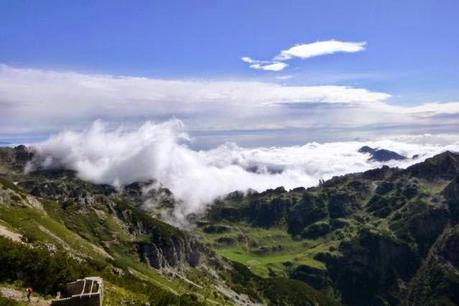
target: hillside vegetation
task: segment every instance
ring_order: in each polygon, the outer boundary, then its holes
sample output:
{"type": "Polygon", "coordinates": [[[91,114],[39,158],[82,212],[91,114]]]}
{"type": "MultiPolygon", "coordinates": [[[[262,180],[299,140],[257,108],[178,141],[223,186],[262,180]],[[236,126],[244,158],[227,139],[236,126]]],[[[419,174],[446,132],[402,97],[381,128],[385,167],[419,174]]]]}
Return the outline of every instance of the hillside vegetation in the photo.
{"type": "MultiPolygon", "coordinates": [[[[312,188],[297,188],[289,191],[279,188],[259,193],[234,192],[214,202],[203,216],[194,216],[192,231],[177,228],[161,221],[161,212],[172,209],[177,202],[166,188],[145,192],[144,186],[152,182],[137,182],[118,189],[108,185],[98,185],[79,180],[73,172],[62,169],[41,169],[25,175],[24,166],[33,159],[33,152],[24,146],[0,149],[0,237],[0,286],[19,289],[32,285],[40,297],[51,299],[63,283],[85,276],[98,275],[105,280],[105,305],[384,305],[459,305],[459,154],[446,152],[405,169],[384,167],[361,173],[336,177],[312,188]],[[158,203],[157,210],[144,210],[143,202],[153,199],[158,203]]],[[[20,303],[1,297],[1,302],[15,305],[20,303]]]]}
{"type": "Polygon", "coordinates": [[[459,305],[459,299],[459,164],[459,154],[446,152],[404,170],[385,167],[357,174],[333,178],[317,187],[307,189],[299,188],[289,191],[279,188],[259,193],[244,194],[236,192],[215,203],[198,223],[196,233],[206,245],[222,256],[245,265],[254,273],[265,278],[286,277],[302,281],[345,305],[459,305]]]}
{"type": "MultiPolygon", "coordinates": [[[[62,284],[80,277],[95,275],[103,277],[105,284],[105,305],[255,305],[259,304],[278,305],[322,305],[335,303],[326,295],[303,282],[286,278],[266,279],[258,276],[239,264],[216,254],[190,233],[167,224],[158,219],[153,212],[145,211],[142,207],[146,195],[141,190],[146,183],[139,182],[117,189],[107,185],[95,185],[78,179],[73,172],[61,169],[39,170],[25,175],[24,166],[33,158],[33,152],[24,146],[0,149],[0,234],[6,238],[0,238],[0,284],[20,289],[31,285],[39,296],[50,298],[55,295],[62,284]]],[[[175,203],[172,196],[166,189],[157,192],[169,194],[163,201],[165,206],[175,203]]],[[[154,197],[158,195],[154,191],[146,196],[154,197]]],[[[17,302],[9,301],[12,305],[17,302]]]]}

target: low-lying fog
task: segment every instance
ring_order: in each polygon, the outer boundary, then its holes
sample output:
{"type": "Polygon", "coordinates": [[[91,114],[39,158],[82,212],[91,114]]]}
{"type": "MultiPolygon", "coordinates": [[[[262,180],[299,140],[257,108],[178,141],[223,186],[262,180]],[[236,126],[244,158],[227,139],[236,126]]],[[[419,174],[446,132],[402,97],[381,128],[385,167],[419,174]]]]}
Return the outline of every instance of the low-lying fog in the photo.
{"type": "Polygon", "coordinates": [[[392,150],[407,157],[407,160],[385,162],[390,166],[405,167],[446,150],[459,151],[459,141],[449,145],[422,144],[398,140],[383,140],[364,142],[307,143],[301,146],[245,148],[231,142],[209,150],[196,151],[190,148],[190,138],[180,120],[171,120],[157,124],[148,121],[136,130],[110,129],[97,120],[91,127],[81,132],[66,131],[53,136],[46,141],[35,145],[42,167],[62,167],[76,171],[77,175],[82,179],[97,183],[105,183],[119,186],[137,181],[144,181],[154,179],[173,192],[174,196],[181,201],[175,212],[177,218],[181,218],[190,213],[200,212],[215,199],[232,191],[253,189],[259,191],[282,186],[289,189],[301,186],[308,187],[318,184],[319,180],[348,173],[364,171],[371,168],[380,167],[382,163],[369,160],[370,155],[357,152],[364,145],[392,150]]]}

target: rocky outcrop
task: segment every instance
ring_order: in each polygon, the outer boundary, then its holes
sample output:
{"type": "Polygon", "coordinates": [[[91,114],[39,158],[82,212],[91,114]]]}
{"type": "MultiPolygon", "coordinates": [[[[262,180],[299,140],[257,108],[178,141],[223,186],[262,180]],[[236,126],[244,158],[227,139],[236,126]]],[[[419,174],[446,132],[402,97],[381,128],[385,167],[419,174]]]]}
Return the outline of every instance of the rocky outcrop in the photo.
{"type": "Polygon", "coordinates": [[[195,267],[199,265],[204,261],[209,261],[212,253],[207,249],[193,237],[184,231],[150,216],[140,209],[125,203],[116,203],[113,207],[113,213],[127,228],[130,233],[137,237],[142,237],[141,241],[137,240],[134,244],[135,248],[140,259],[156,269],[166,268],[175,268],[180,269],[188,266],[195,267]]]}
{"type": "Polygon", "coordinates": [[[22,172],[26,164],[32,159],[34,154],[32,150],[23,145],[21,145],[13,148],[9,147],[0,148],[0,173],[7,173],[11,171],[20,171],[22,172]]]}
{"type": "Polygon", "coordinates": [[[166,238],[156,234],[152,234],[151,241],[139,243],[137,245],[138,251],[140,258],[154,268],[159,269],[168,267],[179,268],[189,265],[195,267],[201,263],[202,253],[204,250],[203,246],[195,240],[189,237],[168,237],[166,238]]]}

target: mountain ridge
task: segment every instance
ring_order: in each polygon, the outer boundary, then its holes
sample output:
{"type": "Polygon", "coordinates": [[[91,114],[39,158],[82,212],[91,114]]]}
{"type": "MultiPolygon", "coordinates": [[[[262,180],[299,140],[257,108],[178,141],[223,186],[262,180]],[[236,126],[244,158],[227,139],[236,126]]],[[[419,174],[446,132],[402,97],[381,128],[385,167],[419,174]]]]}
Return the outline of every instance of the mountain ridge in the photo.
{"type": "MultiPolygon", "coordinates": [[[[257,304],[280,305],[436,305],[440,301],[446,305],[458,304],[459,262],[457,255],[459,236],[459,154],[451,152],[442,153],[405,169],[384,167],[332,178],[315,187],[286,190],[281,187],[260,192],[234,192],[215,201],[204,215],[193,217],[196,227],[188,232],[161,221],[158,211],[146,210],[143,204],[148,197],[154,197],[164,209],[172,209],[175,204],[173,195],[166,189],[145,193],[143,187],[149,182],[136,182],[118,189],[108,185],[94,184],[78,179],[73,171],[61,169],[39,169],[24,173],[27,164],[33,157],[33,151],[24,146],[0,149],[0,225],[21,237],[22,245],[47,250],[39,255],[53,261],[54,252],[82,260],[84,268],[102,275],[109,282],[109,305],[130,301],[137,304],[204,305],[209,304],[246,305],[257,304]]],[[[83,271],[72,267],[76,272],[69,272],[60,279],[49,279],[49,286],[42,289],[43,293],[53,293],[58,283],[83,271]]],[[[18,279],[28,283],[34,279],[18,279]]]]}

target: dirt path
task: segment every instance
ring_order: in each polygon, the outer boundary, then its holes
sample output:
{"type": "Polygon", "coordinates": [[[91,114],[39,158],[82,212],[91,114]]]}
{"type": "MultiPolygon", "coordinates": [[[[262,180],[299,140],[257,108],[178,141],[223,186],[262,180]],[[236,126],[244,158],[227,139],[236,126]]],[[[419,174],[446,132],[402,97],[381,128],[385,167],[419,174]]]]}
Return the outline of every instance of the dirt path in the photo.
{"type": "Polygon", "coordinates": [[[0,224],[0,236],[3,236],[13,240],[16,241],[20,242],[22,236],[19,234],[9,230],[9,229],[4,226],[0,224]]]}
{"type": "MultiPolygon", "coordinates": [[[[4,287],[0,287],[0,292],[2,296],[11,299],[22,302],[27,303],[27,298],[26,300],[25,292],[11,288],[4,287]]],[[[51,302],[50,300],[46,300],[40,297],[32,295],[31,301],[30,305],[41,306],[49,306],[51,302]]]]}

